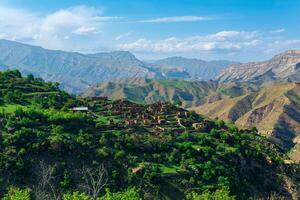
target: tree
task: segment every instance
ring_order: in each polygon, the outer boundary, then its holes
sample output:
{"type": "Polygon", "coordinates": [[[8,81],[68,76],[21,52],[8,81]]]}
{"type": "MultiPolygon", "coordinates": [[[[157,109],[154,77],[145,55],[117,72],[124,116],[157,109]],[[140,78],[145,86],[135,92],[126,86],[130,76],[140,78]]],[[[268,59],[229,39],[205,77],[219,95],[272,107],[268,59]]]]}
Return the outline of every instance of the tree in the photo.
{"type": "Polygon", "coordinates": [[[81,169],[80,173],[82,177],[82,181],[83,181],[79,186],[85,193],[92,197],[93,200],[96,200],[104,186],[107,184],[108,180],[108,174],[103,164],[102,164],[97,168],[95,169],[84,167],[81,169]]]}
{"type": "Polygon", "coordinates": [[[55,182],[57,181],[57,178],[54,173],[55,173],[55,171],[56,165],[47,165],[45,162],[41,161],[40,161],[39,165],[36,171],[37,171],[37,176],[39,181],[37,185],[34,189],[34,194],[36,199],[39,200],[44,200],[49,199],[59,200],[60,198],[60,192],[58,192],[56,186],[55,182]]]}
{"type": "Polygon", "coordinates": [[[34,78],[33,74],[29,74],[27,77],[27,79],[33,81],[34,79],[34,78]]]}
{"type": "Polygon", "coordinates": [[[226,189],[221,189],[216,191],[211,193],[212,192],[205,192],[201,194],[197,194],[196,192],[189,193],[186,197],[187,200],[234,200],[236,199],[235,196],[230,196],[229,191],[226,189]]]}
{"type": "Polygon", "coordinates": [[[13,187],[10,187],[7,194],[1,199],[4,200],[31,200],[31,193],[30,189],[21,189],[13,187]]]}
{"type": "Polygon", "coordinates": [[[179,107],[183,105],[182,101],[180,101],[179,99],[175,101],[174,104],[179,107]]]}
{"type": "Polygon", "coordinates": [[[108,190],[106,192],[105,196],[100,198],[99,200],[140,200],[142,199],[139,194],[138,190],[135,188],[130,188],[122,192],[112,193],[108,190]]]}
{"type": "Polygon", "coordinates": [[[77,191],[75,193],[74,191],[71,195],[70,193],[68,194],[64,194],[63,196],[63,200],[92,200],[92,198],[91,198],[87,195],[85,193],[81,193],[77,191]]]}

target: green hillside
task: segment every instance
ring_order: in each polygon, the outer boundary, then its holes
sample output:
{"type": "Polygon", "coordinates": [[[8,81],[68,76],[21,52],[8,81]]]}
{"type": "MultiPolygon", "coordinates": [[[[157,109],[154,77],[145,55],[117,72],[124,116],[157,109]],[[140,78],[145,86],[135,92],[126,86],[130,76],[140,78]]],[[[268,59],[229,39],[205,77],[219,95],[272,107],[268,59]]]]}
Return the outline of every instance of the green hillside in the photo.
{"type": "Polygon", "coordinates": [[[149,79],[138,78],[134,79],[123,79],[104,83],[90,88],[82,95],[87,97],[98,96],[106,96],[113,100],[125,98],[131,101],[139,103],[152,103],[162,101],[176,103],[181,103],[182,107],[189,109],[213,118],[217,117],[226,121],[232,121],[243,127],[251,127],[256,126],[259,132],[273,139],[286,152],[290,152],[291,158],[297,162],[300,162],[297,136],[299,135],[300,119],[299,121],[300,106],[300,85],[297,83],[272,83],[261,85],[252,82],[246,82],[242,83],[236,82],[232,82],[224,84],[213,81],[207,81],[163,80],[155,80],[149,79]]]}
{"type": "MultiPolygon", "coordinates": [[[[83,98],[72,96],[59,90],[57,84],[49,83],[31,76],[23,78],[18,71],[0,72],[1,103],[0,116],[0,195],[5,199],[80,199],[176,199],[224,199],[275,198],[298,199],[299,168],[294,164],[284,164],[285,156],[279,149],[266,138],[259,135],[255,129],[240,130],[233,124],[228,124],[220,120],[210,120],[191,111],[187,111],[169,103],[137,104],[124,100],[111,101],[104,98],[83,98]],[[78,109],[84,111],[71,111],[78,109]]],[[[177,86],[184,89],[184,83],[177,86]]]]}
{"type": "Polygon", "coordinates": [[[220,99],[224,97],[235,97],[257,89],[256,85],[241,83],[233,83],[224,85],[214,81],[196,81],[174,80],[158,80],[139,78],[133,78],[131,79],[121,79],[109,82],[107,82],[91,87],[84,92],[83,96],[87,97],[98,96],[104,96],[115,100],[125,98],[131,101],[139,103],[154,103],[160,101],[176,103],[176,102],[181,101],[184,107],[188,107],[195,106],[220,99]]]}

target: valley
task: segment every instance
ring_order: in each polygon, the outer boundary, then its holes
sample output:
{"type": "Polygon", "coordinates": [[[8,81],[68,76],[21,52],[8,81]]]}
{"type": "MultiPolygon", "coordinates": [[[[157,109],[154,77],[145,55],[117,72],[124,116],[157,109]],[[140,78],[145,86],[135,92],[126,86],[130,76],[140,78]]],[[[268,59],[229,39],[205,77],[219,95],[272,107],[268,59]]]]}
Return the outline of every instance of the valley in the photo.
{"type": "Polygon", "coordinates": [[[299,79],[296,78],[299,71],[298,66],[300,62],[300,54],[296,51],[289,51],[275,56],[269,61],[258,63],[241,64],[241,67],[237,64],[221,73],[216,80],[206,81],[190,81],[177,79],[169,80],[160,80],[140,78],[132,79],[122,79],[105,82],[87,89],[82,95],[86,97],[91,96],[106,96],[112,99],[127,99],[134,102],[141,103],[169,102],[178,103],[183,107],[197,112],[213,118],[218,118],[235,123],[241,127],[246,127],[250,128],[255,126],[261,134],[268,136],[286,152],[297,162],[299,162],[299,146],[297,138],[299,135],[300,129],[300,90],[299,79]],[[235,70],[246,76],[235,75],[235,70]],[[230,78],[224,78],[226,73],[230,74],[230,78]],[[278,76],[273,74],[278,71],[278,76]],[[257,65],[253,68],[249,65],[257,65]],[[274,73],[268,73],[272,71],[273,69],[274,73]]]}

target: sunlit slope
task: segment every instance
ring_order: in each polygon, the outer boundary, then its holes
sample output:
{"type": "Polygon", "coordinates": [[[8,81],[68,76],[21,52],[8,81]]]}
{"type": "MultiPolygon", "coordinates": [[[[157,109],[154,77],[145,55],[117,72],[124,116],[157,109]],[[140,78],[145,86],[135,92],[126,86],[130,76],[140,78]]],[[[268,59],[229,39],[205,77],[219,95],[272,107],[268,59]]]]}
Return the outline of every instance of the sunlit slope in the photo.
{"type": "Polygon", "coordinates": [[[218,117],[227,120],[235,121],[239,125],[249,127],[256,126],[261,133],[271,136],[279,143],[288,148],[292,147],[295,143],[294,139],[300,132],[300,83],[286,83],[284,84],[274,84],[268,87],[262,89],[258,92],[251,93],[251,94],[233,98],[226,98],[215,102],[202,105],[193,109],[202,114],[208,115],[212,117],[218,117]]]}

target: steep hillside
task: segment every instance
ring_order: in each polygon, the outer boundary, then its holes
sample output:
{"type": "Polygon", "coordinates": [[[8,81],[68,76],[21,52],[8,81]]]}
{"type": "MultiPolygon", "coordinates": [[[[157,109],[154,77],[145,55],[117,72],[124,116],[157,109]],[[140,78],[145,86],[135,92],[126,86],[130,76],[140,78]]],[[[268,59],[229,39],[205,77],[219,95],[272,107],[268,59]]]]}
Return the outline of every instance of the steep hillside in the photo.
{"type": "Polygon", "coordinates": [[[235,81],[253,81],[262,83],[277,80],[277,81],[300,80],[298,75],[300,70],[300,50],[290,50],[275,56],[271,59],[267,61],[259,62],[253,62],[241,64],[234,65],[224,70],[216,79],[222,82],[235,81]]]}
{"type": "Polygon", "coordinates": [[[144,63],[135,58],[130,52],[120,52],[102,53],[85,55],[77,53],[49,50],[34,46],[27,45],[6,40],[0,40],[0,63],[12,69],[17,69],[26,74],[30,73],[49,81],[60,82],[62,88],[70,92],[76,93],[80,92],[89,86],[106,80],[125,77],[153,77],[160,75],[146,67],[144,63]]]}
{"type": "MultiPolygon", "coordinates": [[[[227,98],[211,103],[202,105],[192,109],[197,111],[199,113],[214,117],[219,117],[226,120],[235,121],[238,125],[249,127],[256,126],[261,133],[271,136],[280,144],[287,149],[295,148],[299,149],[296,144],[300,142],[295,138],[299,137],[300,129],[300,83],[286,83],[284,84],[274,84],[261,89],[260,91],[233,98],[227,98]]],[[[299,161],[298,157],[297,161],[299,161]]]]}
{"type": "Polygon", "coordinates": [[[203,103],[215,101],[226,96],[230,97],[237,96],[247,93],[250,91],[256,90],[257,86],[240,83],[235,83],[224,85],[222,85],[215,81],[196,81],[174,80],[158,80],[139,78],[133,79],[121,79],[109,82],[106,82],[93,87],[88,88],[82,95],[86,97],[101,96],[106,96],[113,100],[125,98],[131,101],[142,103],[152,103],[160,101],[166,102],[167,101],[175,103],[181,101],[184,107],[189,107],[203,104],[203,103]]]}
{"type": "Polygon", "coordinates": [[[164,73],[167,73],[172,70],[174,71],[176,69],[178,74],[176,78],[184,78],[184,79],[188,78],[192,80],[210,80],[217,76],[221,71],[225,69],[229,66],[233,64],[237,64],[237,62],[235,62],[224,60],[210,61],[206,61],[198,59],[190,59],[182,57],[169,57],[169,58],[158,60],[154,62],[153,61],[153,66],[159,68],[163,71],[167,71],[164,73]]]}
{"type": "Polygon", "coordinates": [[[65,200],[76,199],[124,199],[198,199],[185,197],[201,195],[214,199],[220,197],[227,199],[247,199],[251,197],[266,199],[271,196],[275,198],[298,199],[299,184],[299,170],[296,165],[284,163],[286,156],[268,139],[259,135],[256,130],[239,130],[235,125],[219,120],[211,120],[203,116],[168,103],[159,103],[147,105],[137,104],[124,100],[112,101],[102,98],[82,98],[69,95],[59,90],[57,85],[30,76],[23,78],[17,70],[0,73],[1,100],[0,125],[0,198],[7,192],[6,199],[61,199],[65,200]]]}

